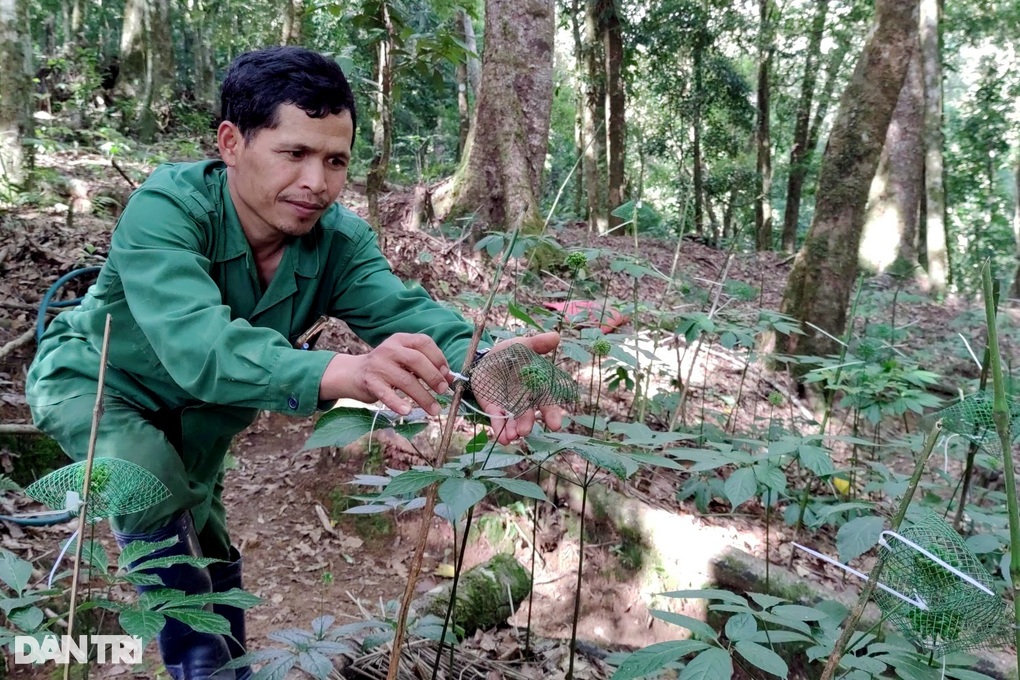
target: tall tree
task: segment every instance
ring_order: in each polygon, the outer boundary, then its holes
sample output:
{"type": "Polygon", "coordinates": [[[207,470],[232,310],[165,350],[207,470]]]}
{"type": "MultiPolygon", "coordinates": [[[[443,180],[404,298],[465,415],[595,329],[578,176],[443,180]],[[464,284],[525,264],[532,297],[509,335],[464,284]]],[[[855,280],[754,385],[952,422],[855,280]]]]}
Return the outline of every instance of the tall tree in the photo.
{"type": "Polygon", "coordinates": [[[872,271],[883,272],[898,262],[909,268],[917,263],[915,244],[924,173],[923,120],[924,93],[920,50],[915,45],[910,63],[888,131],[876,174],[872,183],[860,248],[860,261],[862,266],[872,271]]]}
{"type": "Polygon", "coordinates": [[[920,42],[922,54],[925,106],[924,113],[925,183],[925,223],[927,272],[929,285],[933,294],[942,295],[946,290],[949,274],[949,264],[945,215],[946,211],[943,158],[943,100],[942,61],[940,42],[940,0],[920,0],[920,42]]]}
{"type": "Polygon", "coordinates": [[[1015,183],[1014,200],[1013,229],[1014,237],[1016,244],[1016,250],[1017,268],[1012,286],[1010,292],[1010,296],[1015,298],[1020,297],[1020,151],[1017,152],[1016,165],[1014,176],[1015,183]]]}
{"type": "Polygon", "coordinates": [[[604,158],[605,88],[604,46],[599,40],[599,0],[584,0],[585,10],[584,17],[585,25],[583,50],[584,74],[584,97],[582,134],[585,149],[582,165],[587,198],[587,213],[589,229],[600,234],[607,233],[609,228],[608,215],[605,205],[600,158],[604,158]]]}
{"type": "Polygon", "coordinates": [[[609,212],[610,228],[614,228],[623,221],[611,213],[623,203],[625,172],[625,143],[626,137],[624,84],[622,74],[624,52],[621,20],[616,0],[600,0],[599,14],[605,62],[605,88],[606,92],[605,105],[607,165],[608,188],[607,193],[607,208],[609,212]]]}
{"type": "Polygon", "coordinates": [[[487,0],[485,11],[485,41],[482,58],[482,79],[467,153],[452,184],[453,213],[464,214],[477,213],[483,222],[496,228],[538,230],[543,225],[539,206],[542,173],[547,151],[553,90],[554,3],[550,0],[487,0]]]}
{"type": "Polygon", "coordinates": [[[850,81],[843,94],[822,160],[814,216],[806,241],[797,256],[784,293],[781,310],[801,321],[804,334],[781,336],[781,352],[800,356],[827,355],[835,349],[830,336],[839,336],[844,329],[850,292],[858,270],[857,253],[871,180],[874,176],[887,132],[909,64],[918,14],[918,0],[878,0],[875,9],[875,21],[850,81]]]}
{"type": "Polygon", "coordinates": [[[468,52],[464,59],[456,63],[456,76],[458,92],[459,139],[458,158],[462,157],[470,130],[471,122],[471,114],[470,103],[477,100],[480,75],[480,64],[477,56],[477,47],[472,18],[463,7],[458,7],[455,15],[456,29],[455,33],[468,52]]]}
{"type": "Polygon", "coordinates": [[[302,44],[303,23],[304,11],[302,0],[287,0],[284,12],[281,34],[281,45],[298,45],[302,44]]]}
{"type": "Polygon", "coordinates": [[[216,112],[218,108],[216,73],[214,58],[213,30],[216,10],[220,3],[216,2],[210,3],[204,0],[188,0],[183,4],[184,16],[184,34],[186,41],[185,53],[191,55],[192,61],[190,66],[192,93],[197,104],[211,112],[216,112]]]}
{"type": "Polygon", "coordinates": [[[379,211],[379,197],[387,177],[392,143],[392,104],[394,65],[393,61],[396,35],[391,9],[387,0],[381,0],[377,3],[368,3],[373,10],[377,24],[376,57],[374,67],[374,81],[375,89],[373,94],[374,114],[372,123],[373,133],[373,153],[366,179],[366,191],[369,209],[369,221],[377,231],[381,225],[379,211]]]}
{"type": "Polygon", "coordinates": [[[170,19],[169,0],[125,0],[120,46],[120,74],[117,85],[120,95],[135,99],[134,120],[128,121],[137,127],[140,139],[146,142],[153,140],[157,125],[157,114],[166,113],[176,82],[176,75],[170,19]]]}
{"type": "Polygon", "coordinates": [[[772,250],[772,215],[770,198],[771,194],[772,171],[770,135],[770,70],[773,52],[771,22],[772,3],[768,0],[759,0],[759,58],[757,78],[757,114],[755,135],[756,157],[756,184],[755,217],[756,248],[760,251],[772,250]]]}
{"type": "Polygon", "coordinates": [[[31,57],[28,34],[24,33],[29,27],[27,0],[0,0],[0,188],[6,188],[10,185],[24,183],[32,166],[32,146],[22,145],[22,139],[32,134],[32,121],[30,105],[30,89],[31,57]]]}
{"type": "Polygon", "coordinates": [[[815,10],[809,35],[801,89],[795,112],[794,138],[791,147],[789,164],[790,168],[788,179],[782,238],[782,250],[792,253],[795,248],[801,195],[808,168],[808,163],[814,147],[809,144],[809,135],[812,105],[821,53],[821,48],[829,4],[829,0],[816,0],[815,10]]]}

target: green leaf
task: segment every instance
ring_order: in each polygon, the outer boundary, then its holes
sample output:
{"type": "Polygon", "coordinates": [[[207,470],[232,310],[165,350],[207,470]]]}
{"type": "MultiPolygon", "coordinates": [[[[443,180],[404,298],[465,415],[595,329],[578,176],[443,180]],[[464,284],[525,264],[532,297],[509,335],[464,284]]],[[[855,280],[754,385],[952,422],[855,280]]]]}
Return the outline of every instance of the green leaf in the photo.
{"type": "Polygon", "coordinates": [[[450,513],[455,519],[459,519],[466,511],[483,499],[487,492],[485,485],[476,480],[459,477],[452,477],[443,482],[440,486],[438,492],[439,498],[448,506],[450,513]]]}
{"type": "Polygon", "coordinates": [[[730,591],[718,589],[688,589],[663,593],[664,596],[673,598],[684,599],[697,599],[718,600],[739,605],[747,606],[746,600],[739,595],[730,591]]]}
{"type": "Polygon", "coordinates": [[[124,609],[120,614],[119,619],[120,625],[127,634],[139,637],[144,641],[148,641],[154,638],[162,629],[165,623],[165,618],[161,613],[139,608],[124,609]]]}
{"type": "Polygon", "coordinates": [[[756,479],[762,484],[776,493],[781,494],[785,492],[787,481],[785,475],[781,469],[775,465],[761,464],[756,464],[752,468],[756,479]]]}
{"type": "Polygon", "coordinates": [[[732,660],[728,652],[719,648],[711,648],[702,652],[684,667],[679,676],[679,680],[731,680],[733,673],[732,660]]]}
{"type": "Polygon", "coordinates": [[[759,644],[746,640],[738,640],[734,646],[736,651],[750,663],[767,672],[782,678],[786,678],[788,674],[788,667],[786,663],[778,654],[759,644]]]}
{"type": "Polygon", "coordinates": [[[810,621],[820,621],[827,618],[827,614],[812,607],[792,604],[790,605],[780,605],[775,607],[771,610],[775,615],[797,621],[805,622],[810,621]]]}
{"type": "Polygon", "coordinates": [[[688,654],[706,649],[708,645],[702,642],[693,640],[679,640],[652,644],[629,655],[623,662],[612,676],[612,680],[629,680],[651,674],[688,654]]]}
{"type": "Polygon", "coordinates": [[[724,491],[734,511],[740,505],[754,497],[757,491],[757,481],[754,473],[751,468],[739,468],[730,474],[725,481],[724,486],[724,491]]]}
{"type": "Polygon", "coordinates": [[[232,606],[241,609],[248,609],[261,603],[262,599],[239,588],[234,588],[228,591],[196,595],[192,595],[188,597],[188,604],[196,606],[204,606],[208,604],[232,606]]]}
{"type": "Polygon", "coordinates": [[[503,488],[518,496],[544,501],[548,500],[545,493],[540,486],[530,481],[508,478],[492,478],[490,481],[494,484],[503,488]]]}
{"type": "Polygon", "coordinates": [[[624,203],[619,206],[611,212],[611,215],[620,218],[632,218],[635,208],[635,202],[632,200],[624,203]]]}
{"type": "Polygon", "coordinates": [[[516,304],[511,301],[508,306],[508,310],[513,317],[540,331],[547,330],[539,324],[528,314],[516,304]]]}
{"type": "Polygon", "coordinates": [[[145,572],[155,569],[159,569],[182,564],[192,566],[199,568],[206,568],[212,564],[220,563],[223,560],[213,558],[197,557],[190,555],[171,555],[141,562],[131,568],[131,572],[145,572]]]}
{"type": "Polygon", "coordinates": [[[8,598],[0,599],[0,608],[7,615],[14,610],[32,605],[42,600],[48,599],[46,595],[41,595],[34,593],[23,597],[13,598],[8,598]]]}
{"type": "Polygon", "coordinates": [[[230,634],[230,624],[224,617],[211,611],[190,608],[173,608],[161,609],[160,613],[178,620],[199,632],[215,634],[230,634]]]}
{"type": "Polygon", "coordinates": [[[693,633],[702,637],[713,640],[717,638],[716,632],[705,622],[685,615],[671,612],[653,609],[649,610],[652,615],[666,622],[688,629],[693,633]]]}
{"type": "Polygon", "coordinates": [[[747,593],[752,600],[764,609],[768,609],[786,601],[785,599],[761,593],[747,593]]]}
{"type": "Polygon", "coordinates": [[[596,443],[583,443],[571,447],[578,455],[592,464],[610,471],[622,480],[629,478],[638,468],[637,464],[631,459],[618,453],[610,447],[596,443]]]}
{"type": "Polygon", "coordinates": [[[322,654],[314,651],[300,651],[296,658],[299,667],[314,678],[329,678],[333,672],[333,665],[329,658],[322,654]]]}
{"type": "Polygon", "coordinates": [[[172,546],[178,542],[178,538],[176,536],[157,542],[133,541],[121,549],[121,552],[118,558],[118,567],[123,570],[127,571],[131,563],[149,555],[156,551],[172,546]]]}
{"type": "Polygon", "coordinates": [[[327,412],[316,422],[313,433],[306,442],[303,448],[305,450],[328,446],[340,447],[348,445],[374,430],[392,429],[405,438],[410,438],[424,429],[427,423],[423,421],[403,422],[399,417],[392,419],[383,411],[377,411],[363,408],[337,407],[327,412]]]}
{"type": "Polygon", "coordinates": [[[475,454],[485,449],[489,441],[487,431],[483,429],[476,434],[467,444],[465,448],[466,457],[475,458],[472,454],[475,454]]]}
{"type": "Polygon", "coordinates": [[[848,562],[870,550],[877,544],[884,527],[884,518],[875,516],[866,516],[851,520],[842,526],[837,533],[837,548],[842,562],[848,562]]]}
{"type": "Polygon", "coordinates": [[[35,631],[43,623],[44,617],[43,611],[39,607],[32,606],[14,610],[8,616],[10,622],[14,624],[24,631],[29,632],[35,631]]]}
{"type": "Polygon", "coordinates": [[[754,634],[757,630],[757,624],[755,618],[749,613],[741,613],[730,617],[727,621],[724,629],[727,637],[732,641],[736,641],[744,639],[754,634]]]}
{"type": "Polygon", "coordinates": [[[814,640],[810,637],[799,632],[780,630],[761,630],[747,637],[748,640],[764,644],[780,644],[794,642],[814,643],[814,640]]]}
{"type": "Polygon", "coordinates": [[[801,464],[817,476],[824,477],[831,475],[836,471],[832,461],[830,453],[825,449],[820,447],[805,444],[797,447],[798,458],[801,464]]]}
{"type": "Polygon", "coordinates": [[[393,478],[385,488],[383,493],[388,496],[395,496],[412,495],[424,488],[435,482],[446,478],[446,475],[431,471],[408,470],[393,478]]]}
{"type": "Polygon", "coordinates": [[[0,549],[0,579],[19,596],[23,594],[31,578],[32,570],[32,565],[6,549],[0,549]]]}

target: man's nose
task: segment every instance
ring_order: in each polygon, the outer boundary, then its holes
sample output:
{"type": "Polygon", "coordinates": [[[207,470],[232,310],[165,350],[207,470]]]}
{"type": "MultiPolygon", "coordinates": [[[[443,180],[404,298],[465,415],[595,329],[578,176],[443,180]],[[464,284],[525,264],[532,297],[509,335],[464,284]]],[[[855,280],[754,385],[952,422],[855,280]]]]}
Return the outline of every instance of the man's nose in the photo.
{"type": "Polygon", "coordinates": [[[326,191],[327,187],[325,170],[321,162],[315,160],[311,160],[304,165],[301,178],[302,184],[302,188],[316,194],[322,193],[326,191]]]}

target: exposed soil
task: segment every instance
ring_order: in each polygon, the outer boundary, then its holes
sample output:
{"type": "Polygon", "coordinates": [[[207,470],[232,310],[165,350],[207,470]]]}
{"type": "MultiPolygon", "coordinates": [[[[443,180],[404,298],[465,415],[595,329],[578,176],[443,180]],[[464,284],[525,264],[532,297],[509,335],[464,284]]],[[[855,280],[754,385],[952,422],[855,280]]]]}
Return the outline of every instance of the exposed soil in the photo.
{"type": "MultiPolygon", "coordinates": [[[[314,423],[266,413],[233,444],[236,467],[229,472],[225,496],[233,538],[245,556],[246,588],[264,600],[248,616],[252,646],[265,647],[270,631],[291,627],[305,628],[320,614],[333,614],[340,622],[379,615],[381,604],[401,597],[422,515],[354,517],[340,514],[353,475],[426,463],[394,437],[378,436],[376,445],[302,451],[314,423]]],[[[577,517],[560,501],[541,510],[536,537],[520,507],[485,505],[468,548],[465,567],[482,562],[496,551],[511,551],[526,565],[537,547],[533,610],[524,602],[507,630],[480,634],[473,644],[493,655],[516,660],[521,629],[529,619],[537,636],[569,638],[579,553],[577,517]]],[[[70,269],[99,261],[106,250],[115,215],[81,214],[68,226],[65,205],[36,210],[18,209],[0,218],[0,348],[34,326],[36,305],[50,283],[70,269]]],[[[667,389],[679,370],[691,392],[684,420],[695,422],[703,410],[729,414],[719,426],[745,432],[770,419],[803,426],[815,414],[782,377],[753,363],[745,374],[743,358],[719,345],[692,356],[681,339],[660,345],[643,335],[639,342],[660,358],[663,375],[652,376],[651,392],[667,389]],[[777,391],[786,396],[781,410],[769,406],[769,394],[777,391]]],[[[657,583],[650,582],[620,534],[594,517],[587,527],[578,638],[609,650],[676,638],[678,630],[650,616],[648,608],[657,583]]],[[[732,545],[779,564],[789,563],[793,533],[778,517],[772,523],[768,556],[762,510],[751,502],[735,514],[702,516],[691,503],[675,500],[686,476],[658,469],[641,472],[626,484],[606,479],[614,488],[672,512],[704,537],[701,552],[732,545]]],[[[399,276],[417,281],[438,298],[451,299],[464,292],[487,295],[492,266],[475,252],[426,232],[405,230],[408,195],[390,196],[384,248],[399,276]]],[[[745,298],[726,296],[728,311],[753,320],[761,308],[777,310],[792,259],[776,253],[732,255],[689,240],[680,247],[675,271],[692,285],[672,312],[709,309],[722,273],[760,291],[745,298]]],[[[911,283],[899,297],[896,325],[913,325],[903,351],[928,351],[932,369],[946,377],[948,396],[978,373],[956,333],[964,334],[976,352],[984,345],[979,306],[958,297],[936,305],[911,283]]],[[[668,275],[676,255],[676,243],[642,236],[636,247],[632,236],[595,238],[579,225],[568,225],[554,234],[564,245],[602,248],[617,253],[635,253],[668,275]]],[[[593,261],[588,276],[613,300],[642,302],[646,311],[619,304],[627,315],[648,316],[662,298],[663,282],[650,275],[637,280],[611,272],[608,258],[593,261]]],[[[32,341],[0,360],[0,423],[28,423],[30,418],[23,397],[24,374],[35,347],[32,341]]],[[[63,155],[43,162],[89,183],[92,195],[123,195],[127,186],[100,157],[63,155]]],[[[69,528],[23,529],[4,522],[1,545],[48,569],[58,540],[70,532],[69,528]]],[[[434,520],[418,590],[423,593],[444,579],[442,565],[453,563],[451,529],[445,521],[434,520]]],[[[859,324],[887,323],[890,279],[868,281],[859,324]]],[[[599,410],[610,419],[633,419],[633,392],[609,391],[599,410]]],[[[563,677],[566,661],[563,649],[546,645],[534,676],[563,677]]],[[[319,346],[361,352],[365,345],[339,327],[330,329],[319,346]]],[[[1007,303],[1003,351],[1016,358],[1017,309],[1007,303]]],[[[836,591],[855,586],[843,578],[805,563],[801,576],[827,581],[836,591]]],[[[510,275],[501,282],[501,291],[540,301],[538,288],[514,288],[510,275]]],[[[568,285],[552,271],[541,283],[546,294],[564,293],[568,285]]],[[[600,677],[604,672],[597,662],[584,658],[578,677],[600,677]]],[[[6,512],[26,510],[32,503],[9,495],[2,501],[6,512]]],[[[614,337],[623,347],[634,346],[634,328],[628,323],[614,337]]],[[[833,536],[825,531],[810,538],[822,550],[833,553],[833,536]]],[[[0,439],[0,462],[10,472],[14,453],[0,439]]],[[[364,212],[361,195],[349,189],[342,202],[364,212]]],[[[654,430],[666,425],[663,413],[650,412],[644,421],[654,430]]],[[[578,382],[588,386],[592,367],[578,366],[578,382]]],[[[885,435],[896,435],[905,423],[883,423],[885,435]]],[[[700,588],[699,573],[673,576],[700,588]]],[[[508,322],[505,305],[494,310],[491,321],[508,322]]],[[[148,168],[126,164],[128,171],[140,179],[148,168]]],[[[848,432],[851,424],[837,413],[838,431],[848,432]]],[[[112,200],[95,207],[114,208],[112,200]]]]}

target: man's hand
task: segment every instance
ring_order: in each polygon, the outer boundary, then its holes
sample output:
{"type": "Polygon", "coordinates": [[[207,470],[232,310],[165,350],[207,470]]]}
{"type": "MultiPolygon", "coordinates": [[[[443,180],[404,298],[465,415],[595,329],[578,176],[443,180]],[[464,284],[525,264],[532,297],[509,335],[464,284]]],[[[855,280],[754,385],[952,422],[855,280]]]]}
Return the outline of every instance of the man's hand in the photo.
{"type": "MultiPolygon", "coordinates": [[[[529,411],[516,418],[507,415],[500,406],[479,398],[479,404],[485,412],[489,414],[493,431],[500,443],[506,445],[520,437],[529,435],[536,421],[535,410],[529,411]]],[[[547,332],[534,336],[509,339],[496,344],[490,351],[496,352],[512,343],[522,343],[538,354],[547,354],[556,349],[560,341],[560,335],[556,332],[547,332]]],[[[563,409],[556,405],[545,405],[538,408],[544,422],[550,430],[557,431],[562,425],[563,409]]]]}
{"type": "Polygon", "coordinates": [[[400,396],[398,390],[435,417],[441,412],[440,405],[422,382],[437,393],[445,393],[453,381],[444,354],[428,335],[399,333],[391,336],[369,353],[362,355],[338,355],[328,364],[320,383],[319,398],[323,400],[350,398],[369,403],[380,401],[397,413],[406,414],[412,409],[411,401],[400,396]]]}

